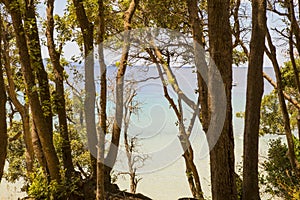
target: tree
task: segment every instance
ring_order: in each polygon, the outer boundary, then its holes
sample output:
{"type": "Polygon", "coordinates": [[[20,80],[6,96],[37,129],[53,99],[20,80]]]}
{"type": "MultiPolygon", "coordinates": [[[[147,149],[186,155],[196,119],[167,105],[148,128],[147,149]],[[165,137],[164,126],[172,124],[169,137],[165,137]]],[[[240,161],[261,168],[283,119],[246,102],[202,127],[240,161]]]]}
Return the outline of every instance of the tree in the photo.
{"type": "MultiPolygon", "coordinates": [[[[299,37],[300,30],[298,22],[297,24],[294,8],[294,2],[292,1],[288,2],[287,2],[289,6],[288,8],[289,14],[289,18],[291,22],[290,28],[289,45],[289,50],[291,62],[293,68],[295,84],[298,91],[299,96],[300,94],[300,84],[299,71],[296,64],[294,53],[294,43],[295,43],[298,53],[300,53],[300,35],[299,37]],[[296,40],[296,42],[294,42],[293,38],[293,34],[295,36],[296,40]]],[[[298,131],[298,137],[300,140],[300,109],[298,109],[297,121],[298,131]]]]}
{"type": "Polygon", "coordinates": [[[21,13],[24,9],[24,29],[27,37],[28,45],[28,52],[30,56],[30,60],[33,71],[38,83],[39,91],[40,104],[41,104],[44,117],[47,122],[47,127],[52,135],[53,131],[53,118],[51,102],[48,75],[45,69],[41,53],[40,37],[39,36],[37,20],[36,13],[36,1],[25,0],[24,7],[21,7],[21,13]]]}
{"type": "Polygon", "coordinates": [[[209,125],[210,117],[208,105],[208,92],[207,83],[205,83],[205,79],[202,77],[207,77],[208,69],[207,64],[205,60],[205,51],[204,53],[205,45],[205,40],[203,30],[204,29],[203,24],[204,24],[203,19],[201,21],[198,14],[198,1],[196,0],[187,0],[187,4],[189,15],[189,22],[191,26],[194,43],[194,51],[195,63],[197,70],[197,75],[198,89],[199,97],[201,108],[201,120],[200,120],[203,126],[203,130],[207,133],[208,127],[209,125]]]}
{"type": "MultiPolygon", "coordinates": [[[[234,154],[234,146],[232,122],[231,90],[232,88],[232,37],[229,19],[230,15],[229,11],[230,5],[230,0],[208,0],[208,29],[210,54],[218,69],[223,80],[216,80],[213,83],[209,82],[209,91],[215,91],[210,94],[210,107],[212,115],[216,113],[220,101],[226,101],[227,104],[226,109],[226,116],[223,128],[220,136],[217,141],[217,143],[213,146],[215,140],[217,139],[215,135],[216,133],[207,134],[208,144],[211,150],[210,153],[211,178],[212,190],[212,197],[214,200],[229,199],[237,199],[237,194],[235,181],[234,154]],[[226,100],[220,98],[220,87],[225,86],[226,100]]],[[[211,117],[210,124],[219,124],[217,115],[215,118],[211,117]]],[[[213,73],[209,75],[209,81],[210,80],[213,73]]]]}
{"type": "Polygon", "coordinates": [[[151,51],[150,49],[146,50],[155,64],[162,84],[163,88],[164,95],[174,112],[176,116],[178,125],[179,133],[179,139],[181,146],[183,150],[183,156],[185,161],[186,169],[186,174],[190,188],[191,192],[195,198],[200,199],[204,199],[202,190],[200,180],[199,174],[196,166],[194,162],[194,151],[191,145],[189,138],[193,128],[196,116],[199,115],[199,103],[196,104],[191,100],[183,93],[179,87],[177,80],[173,73],[171,69],[170,62],[170,56],[168,52],[166,58],[166,62],[163,57],[162,51],[157,47],[152,39],[150,43],[151,51]],[[190,121],[188,128],[186,128],[184,123],[183,102],[190,102],[186,103],[193,108],[193,114],[190,121]],[[173,98],[169,94],[167,83],[171,84],[172,88],[177,95],[177,99],[178,103],[176,104],[173,98]],[[164,77],[164,73],[166,74],[166,78],[164,77]]]}
{"type": "MultiPolygon", "coordinates": [[[[295,9],[297,9],[294,1],[291,1],[285,0],[283,1],[270,1],[269,6],[271,11],[279,16],[283,22],[285,24],[284,29],[279,30],[277,27],[274,29],[276,33],[279,33],[281,40],[285,41],[289,47],[288,49],[292,66],[293,67],[295,84],[299,94],[300,92],[300,88],[299,71],[296,66],[295,57],[295,53],[294,48],[295,46],[299,55],[300,49],[300,34],[299,19],[299,15],[297,18],[295,9]]],[[[298,108],[298,114],[296,117],[297,121],[298,130],[300,130],[300,111],[298,108]]],[[[298,4],[298,8],[299,10],[299,6],[298,4]]]]}
{"type": "Polygon", "coordinates": [[[268,29],[267,30],[267,38],[269,49],[265,48],[267,50],[265,50],[267,54],[273,65],[273,66],[275,72],[277,83],[277,91],[279,102],[283,118],[284,128],[289,150],[289,158],[291,165],[292,168],[297,175],[298,176],[300,176],[300,167],[295,155],[295,148],[292,134],[290,124],[290,119],[285,101],[283,90],[282,79],[282,77],[277,59],[275,46],[273,44],[271,36],[268,29]]]}
{"type": "Polygon", "coordinates": [[[243,199],[256,199],[256,200],[260,199],[258,183],[258,151],[259,143],[258,145],[259,137],[260,111],[263,92],[263,60],[264,50],[260,45],[265,43],[266,5],[266,0],[253,0],[252,3],[252,32],[250,46],[250,51],[248,68],[247,83],[247,96],[245,114],[244,142],[243,173],[243,199]]]}
{"type": "Polygon", "coordinates": [[[124,142],[127,159],[127,163],[129,168],[129,172],[120,173],[123,174],[128,174],[130,177],[130,192],[134,194],[136,193],[137,187],[138,184],[141,179],[142,178],[138,178],[137,171],[137,170],[143,166],[146,159],[148,158],[147,155],[142,155],[138,150],[138,136],[136,136],[132,137],[128,136],[128,132],[130,124],[131,116],[134,114],[138,114],[140,108],[140,102],[136,100],[135,99],[137,95],[137,91],[134,88],[135,83],[134,82],[126,85],[125,88],[126,93],[124,105],[124,127],[123,131],[124,137],[124,142]]]}
{"type": "MultiPolygon", "coordinates": [[[[28,96],[29,103],[32,113],[34,121],[41,144],[43,152],[45,156],[51,179],[57,181],[60,179],[59,166],[59,161],[53,144],[52,131],[52,127],[50,130],[49,124],[45,116],[43,108],[39,98],[39,95],[36,89],[37,87],[35,83],[34,68],[33,68],[28,46],[29,44],[27,39],[25,35],[25,30],[22,21],[20,6],[18,1],[8,1],[0,1],[4,3],[10,14],[12,19],[12,23],[15,31],[16,37],[16,41],[20,56],[20,60],[25,82],[26,88],[26,92],[28,96]]],[[[34,41],[39,44],[39,39],[38,41],[34,41]]],[[[34,43],[32,40],[30,44],[34,43]]]]}
{"type": "Polygon", "coordinates": [[[116,106],[114,120],[112,130],[112,135],[111,144],[107,155],[105,159],[105,163],[108,164],[105,174],[107,177],[111,172],[112,168],[116,161],[118,150],[123,119],[123,103],[124,99],[123,95],[124,91],[124,78],[126,70],[128,64],[128,60],[130,45],[130,31],[132,28],[132,24],[131,24],[133,16],[139,4],[139,0],[131,0],[129,5],[127,9],[124,13],[123,20],[124,18],[123,25],[124,30],[123,34],[124,38],[122,45],[122,53],[117,72],[116,79],[116,87],[115,91],[116,101],[116,106]]]}
{"type": "Polygon", "coordinates": [[[85,9],[82,0],[72,0],[75,7],[76,15],[79,25],[83,39],[84,53],[85,80],[85,94],[84,107],[86,130],[88,139],[88,143],[89,149],[91,153],[90,158],[91,156],[92,170],[92,177],[96,180],[97,168],[97,163],[96,158],[97,152],[96,148],[97,144],[96,121],[95,120],[95,100],[96,94],[94,78],[94,24],[91,22],[89,20],[85,9]]]}
{"type": "Polygon", "coordinates": [[[56,89],[54,98],[56,99],[56,107],[58,115],[59,123],[59,129],[62,139],[62,155],[64,168],[66,169],[66,176],[71,180],[72,174],[73,176],[75,171],[74,166],[72,161],[71,148],[70,144],[68,126],[67,122],[66,107],[65,99],[64,84],[64,70],[60,62],[60,58],[61,50],[57,51],[53,36],[54,32],[54,23],[53,14],[54,4],[54,0],[47,0],[47,28],[46,32],[48,49],[54,71],[56,89]]]}
{"type": "Polygon", "coordinates": [[[13,51],[11,47],[13,46],[10,37],[13,33],[9,28],[6,28],[3,37],[6,37],[7,39],[3,41],[3,46],[2,51],[3,55],[3,59],[7,81],[6,89],[10,100],[14,106],[21,117],[25,144],[26,150],[25,155],[26,153],[26,164],[28,175],[29,175],[33,172],[34,158],[35,154],[38,160],[44,168],[44,172],[47,173],[47,169],[46,162],[43,156],[39,156],[42,154],[42,150],[40,147],[40,141],[38,148],[33,142],[33,138],[31,134],[30,127],[30,122],[29,105],[27,101],[23,102],[23,103],[19,101],[17,93],[22,92],[25,97],[25,92],[20,88],[23,86],[19,86],[18,82],[23,82],[20,80],[20,76],[14,76],[14,70],[16,70],[12,65],[13,60],[17,58],[11,58],[13,57],[9,54],[13,51]]]}
{"type": "MultiPolygon", "coordinates": [[[[0,51],[0,94],[1,92],[0,101],[0,139],[1,137],[0,144],[1,148],[0,149],[0,183],[2,178],[6,158],[7,150],[7,140],[8,138],[7,133],[6,114],[6,94],[4,82],[3,73],[2,57],[3,57],[2,51],[0,51]]],[[[0,49],[2,49],[2,45],[3,37],[2,39],[3,34],[2,33],[3,29],[2,24],[2,16],[0,12],[0,49]]]]}
{"type": "MultiPolygon", "coordinates": [[[[264,96],[262,101],[261,116],[261,135],[266,134],[273,134],[284,135],[285,133],[283,119],[278,98],[277,89],[277,83],[276,83],[268,77],[267,78],[272,82],[270,83],[274,86],[274,90],[269,94],[264,96]]],[[[284,88],[283,94],[287,102],[287,106],[290,118],[290,125],[292,131],[296,131],[297,127],[297,113],[300,107],[300,104],[296,100],[298,96],[297,88],[296,84],[294,80],[294,72],[292,64],[293,62],[289,61],[284,63],[280,70],[282,75],[282,84],[284,88]]],[[[299,68],[299,62],[298,58],[295,62],[299,68]]]]}
{"type": "Polygon", "coordinates": [[[100,82],[100,109],[98,131],[98,138],[97,161],[97,171],[96,200],[104,200],[105,196],[105,176],[104,172],[105,168],[104,162],[105,146],[105,138],[107,127],[107,122],[106,124],[107,118],[106,112],[107,100],[107,94],[106,65],[104,61],[103,48],[103,44],[105,33],[105,28],[104,5],[103,0],[98,0],[98,22],[99,20],[98,29],[98,52],[99,56],[100,74],[101,79],[100,82]]]}

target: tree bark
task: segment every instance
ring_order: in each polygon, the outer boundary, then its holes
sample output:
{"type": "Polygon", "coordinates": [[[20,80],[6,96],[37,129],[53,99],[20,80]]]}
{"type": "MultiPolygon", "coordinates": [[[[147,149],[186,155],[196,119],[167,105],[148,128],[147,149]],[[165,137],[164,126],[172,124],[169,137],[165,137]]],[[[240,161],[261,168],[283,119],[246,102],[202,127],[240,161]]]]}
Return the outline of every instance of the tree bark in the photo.
{"type": "Polygon", "coordinates": [[[126,70],[130,46],[130,39],[131,21],[140,0],[131,0],[130,4],[128,8],[124,14],[124,38],[122,50],[122,55],[120,61],[120,65],[118,68],[116,79],[116,107],[114,120],[113,125],[111,144],[105,161],[109,166],[106,170],[105,175],[110,174],[113,165],[115,164],[118,152],[119,143],[122,124],[123,112],[123,101],[124,85],[124,77],[126,70]]]}
{"type": "Polygon", "coordinates": [[[207,83],[205,82],[205,78],[207,82],[208,69],[207,64],[205,60],[205,41],[203,33],[203,21],[199,18],[198,11],[198,0],[187,0],[188,11],[189,15],[189,23],[191,24],[193,39],[194,53],[196,69],[197,69],[197,74],[198,92],[201,108],[200,113],[201,111],[201,115],[200,117],[204,132],[207,133],[208,128],[210,119],[209,111],[208,106],[208,92],[207,83]]]}
{"type": "Polygon", "coordinates": [[[246,105],[245,114],[244,137],[243,172],[243,200],[256,200],[260,199],[258,181],[258,162],[259,134],[260,114],[261,102],[264,88],[263,83],[263,62],[264,50],[260,45],[265,43],[265,39],[266,9],[266,0],[252,0],[252,32],[250,46],[250,51],[248,68],[247,83],[246,105]]]}
{"type": "Polygon", "coordinates": [[[299,54],[300,52],[300,28],[295,15],[294,4],[295,3],[291,0],[286,0],[282,3],[284,3],[288,11],[288,18],[291,23],[291,27],[292,27],[291,31],[294,35],[296,40],[296,47],[299,54]]]}
{"type": "Polygon", "coordinates": [[[295,153],[295,147],[293,139],[293,137],[290,125],[290,120],[287,108],[284,97],[283,91],[282,78],[280,68],[277,60],[276,53],[276,49],[272,42],[272,39],[270,34],[268,30],[267,31],[267,39],[270,50],[269,51],[266,47],[266,52],[273,65],[274,70],[275,72],[277,83],[277,90],[279,101],[280,106],[283,117],[284,128],[286,136],[288,147],[288,155],[292,169],[299,178],[300,176],[300,167],[298,162],[297,161],[295,153]]]}
{"type": "Polygon", "coordinates": [[[44,152],[43,153],[41,142],[38,135],[34,120],[32,119],[30,123],[31,127],[31,133],[33,148],[35,155],[38,161],[44,172],[47,176],[50,174],[49,171],[47,164],[47,163],[44,152]]]}
{"type": "Polygon", "coordinates": [[[59,122],[59,131],[62,138],[62,155],[63,165],[66,170],[66,175],[69,180],[75,172],[74,167],[72,160],[71,148],[68,129],[66,110],[65,96],[64,89],[64,70],[60,63],[60,52],[57,52],[53,34],[54,30],[54,23],[53,14],[54,4],[54,0],[47,0],[47,27],[46,32],[48,51],[50,56],[51,62],[53,66],[55,78],[55,84],[56,88],[55,92],[56,106],[59,122]]]}
{"type": "Polygon", "coordinates": [[[136,193],[137,183],[136,174],[136,170],[134,167],[135,162],[133,156],[133,151],[135,147],[136,149],[135,143],[132,141],[133,140],[128,138],[128,132],[131,116],[133,112],[132,110],[137,109],[133,104],[133,99],[136,95],[136,91],[134,89],[130,89],[128,92],[129,94],[125,101],[124,106],[124,144],[126,152],[127,159],[127,163],[129,168],[130,184],[130,192],[134,194],[136,193]]]}
{"type": "Polygon", "coordinates": [[[32,138],[30,130],[30,125],[29,106],[25,99],[25,101],[24,105],[21,104],[17,97],[15,84],[13,78],[13,73],[11,67],[11,63],[9,53],[9,46],[8,41],[4,40],[3,43],[4,43],[3,48],[3,57],[6,74],[8,83],[7,90],[8,96],[9,94],[10,99],[19,113],[21,117],[23,130],[25,146],[26,150],[25,154],[26,160],[26,166],[28,174],[32,173],[33,172],[34,152],[33,147],[32,138]]]}
{"type": "MultiPolygon", "coordinates": [[[[7,92],[10,98],[10,99],[19,113],[21,117],[22,121],[23,132],[26,151],[25,153],[26,161],[26,166],[28,174],[28,175],[33,172],[34,153],[32,143],[32,139],[30,131],[30,124],[29,107],[28,103],[25,101],[24,105],[21,104],[17,97],[15,84],[13,78],[13,73],[11,67],[11,61],[9,53],[9,41],[7,40],[3,40],[3,46],[2,50],[3,58],[4,65],[7,78],[8,85],[6,87],[7,92]]],[[[4,32],[9,33],[9,30],[5,30],[4,32]]],[[[0,35],[4,38],[5,34],[0,35]]],[[[0,24],[3,26],[4,28],[4,24],[0,24]]]]}
{"type": "Polygon", "coordinates": [[[16,0],[12,1],[5,0],[4,2],[11,15],[14,29],[15,30],[17,46],[19,51],[22,70],[24,76],[26,88],[26,92],[28,96],[29,103],[32,113],[33,118],[35,122],[37,130],[41,143],[44,154],[46,159],[47,165],[49,169],[50,177],[53,180],[60,180],[59,165],[59,161],[53,144],[52,131],[49,127],[49,122],[46,120],[41,103],[40,104],[39,96],[36,90],[37,88],[35,83],[35,79],[31,62],[29,51],[27,44],[28,44],[25,34],[24,25],[23,27],[19,3],[16,0]]]}
{"type": "Polygon", "coordinates": [[[100,74],[101,79],[100,82],[100,112],[98,129],[98,133],[97,166],[97,173],[96,196],[96,200],[105,200],[105,178],[104,173],[105,167],[104,163],[105,145],[105,138],[107,126],[106,122],[107,120],[106,110],[107,102],[107,89],[106,70],[106,66],[104,58],[103,48],[103,44],[105,33],[104,9],[105,11],[103,0],[98,0],[98,18],[99,22],[98,27],[98,52],[99,56],[100,74]]]}
{"type": "MultiPolygon", "coordinates": [[[[290,57],[294,74],[295,80],[296,88],[298,92],[298,95],[300,95],[300,84],[299,71],[297,67],[294,55],[294,50],[293,34],[293,25],[291,25],[290,35],[289,40],[289,49],[290,57]]],[[[298,132],[298,139],[300,139],[300,108],[298,108],[297,122],[298,132]]],[[[297,98],[298,101],[300,98],[297,98]]]]}
{"type": "Polygon", "coordinates": [[[163,88],[165,98],[167,99],[175,114],[177,118],[179,127],[179,139],[181,146],[183,150],[183,156],[185,160],[186,170],[186,174],[190,188],[192,194],[194,198],[200,199],[204,199],[203,193],[200,180],[199,174],[195,164],[194,163],[194,152],[189,140],[189,137],[193,127],[193,122],[196,117],[197,112],[199,105],[193,102],[189,103],[195,105],[194,116],[192,117],[190,125],[186,131],[184,123],[183,111],[182,106],[182,101],[184,101],[180,98],[185,96],[185,94],[181,92],[180,95],[177,91],[178,105],[175,104],[174,100],[170,97],[166,83],[167,83],[163,75],[162,67],[166,73],[167,77],[172,79],[174,83],[172,88],[176,91],[176,90],[180,91],[176,78],[172,72],[170,67],[170,63],[164,61],[161,51],[158,49],[153,40],[152,40],[150,44],[154,51],[154,53],[148,49],[147,51],[152,60],[156,65],[157,69],[163,88]]]}
{"type": "MultiPolygon", "coordinates": [[[[232,123],[231,88],[232,90],[232,40],[231,29],[229,20],[230,14],[230,0],[208,0],[208,28],[209,40],[210,54],[218,69],[221,75],[223,80],[217,80],[213,83],[209,82],[209,87],[213,87],[213,90],[208,89],[211,97],[211,117],[217,111],[220,101],[226,101],[227,105],[226,110],[226,117],[222,131],[216,144],[214,145],[216,133],[207,134],[208,144],[211,150],[210,153],[211,178],[212,190],[212,200],[221,200],[228,199],[233,200],[237,199],[237,195],[235,179],[234,156],[234,143],[232,123]],[[222,92],[219,87],[223,87],[220,85],[224,83],[226,95],[226,100],[221,98],[218,92],[222,92]]],[[[218,117],[217,115],[216,118],[211,118],[210,124],[219,124],[218,117]]],[[[212,76],[213,74],[208,75],[212,76]]]]}
{"type": "Polygon", "coordinates": [[[30,57],[32,68],[35,75],[38,81],[39,88],[38,92],[43,112],[45,118],[47,122],[47,127],[52,135],[53,131],[53,125],[51,99],[50,95],[49,82],[48,75],[45,69],[41,53],[40,41],[36,17],[35,6],[35,2],[31,0],[25,0],[25,14],[24,27],[25,33],[28,38],[28,46],[30,57]]]}
{"type": "Polygon", "coordinates": [[[30,176],[34,171],[34,152],[32,140],[32,136],[30,130],[30,120],[29,111],[29,107],[28,105],[24,105],[26,106],[25,112],[26,111],[25,115],[22,118],[22,122],[23,132],[24,136],[23,136],[25,144],[26,151],[25,152],[26,163],[27,173],[30,176]]]}
{"type": "MultiPolygon", "coordinates": [[[[7,100],[5,88],[3,74],[3,67],[2,60],[3,54],[2,56],[2,51],[0,51],[0,98],[0,145],[0,182],[1,182],[3,174],[5,163],[7,152],[7,143],[8,137],[7,132],[6,113],[6,102],[7,100]]],[[[2,45],[1,45],[3,40],[2,35],[3,28],[2,25],[2,17],[0,12],[0,49],[2,49],[2,45]]]]}
{"type": "Polygon", "coordinates": [[[97,169],[97,158],[96,160],[97,150],[96,148],[97,144],[97,137],[95,113],[95,98],[96,96],[94,72],[94,51],[93,47],[94,43],[94,26],[89,20],[86,13],[82,0],[73,0],[76,12],[77,19],[83,36],[84,44],[84,54],[85,58],[84,62],[85,72],[85,95],[84,108],[86,128],[88,140],[88,146],[91,153],[90,155],[92,167],[92,176],[96,181],[97,169]]]}

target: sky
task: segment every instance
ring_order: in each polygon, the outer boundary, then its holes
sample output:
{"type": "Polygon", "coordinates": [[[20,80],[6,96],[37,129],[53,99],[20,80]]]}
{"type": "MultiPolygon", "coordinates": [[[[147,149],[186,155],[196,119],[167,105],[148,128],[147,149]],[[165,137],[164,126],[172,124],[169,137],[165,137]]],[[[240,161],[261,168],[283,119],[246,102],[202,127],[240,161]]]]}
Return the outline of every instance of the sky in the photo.
{"type": "MultiPolygon", "coordinates": [[[[68,60],[70,60],[72,56],[76,55],[80,55],[80,51],[78,45],[74,42],[69,42],[63,47],[64,57],[68,60]]],[[[274,43],[278,46],[277,53],[278,59],[280,66],[282,66],[284,62],[288,61],[288,57],[286,55],[285,49],[289,49],[285,46],[279,46],[283,43],[275,40],[274,39],[274,43]]],[[[268,19],[268,23],[269,27],[273,28],[275,27],[279,28],[283,26],[282,22],[279,20],[277,15],[275,14],[271,14],[269,13],[267,17],[268,19]]],[[[54,10],[55,14],[63,15],[67,2],[66,0],[58,0],[60,1],[55,1],[55,5],[54,10]]],[[[39,13],[41,17],[45,18],[46,14],[45,13],[46,7],[43,3],[38,6],[38,13],[39,13]]],[[[42,54],[44,58],[48,58],[49,56],[47,48],[44,45],[42,48],[42,54]]],[[[267,67],[271,67],[273,66],[265,54],[264,61],[264,66],[267,67]]],[[[243,0],[241,1],[250,5],[250,2],[247,0],[243,0]]],[[[251,10],[246,10],[247,14],[251,14],[251,10]]],[[[241,65],[242,67],[246,67],[248,63],[241,65]]],[[[272,32],[271,31],[271,35],[275,38],[272,32]]],[[[249,37],[247,38],[250,38],[250,34],[249,37]]]]}

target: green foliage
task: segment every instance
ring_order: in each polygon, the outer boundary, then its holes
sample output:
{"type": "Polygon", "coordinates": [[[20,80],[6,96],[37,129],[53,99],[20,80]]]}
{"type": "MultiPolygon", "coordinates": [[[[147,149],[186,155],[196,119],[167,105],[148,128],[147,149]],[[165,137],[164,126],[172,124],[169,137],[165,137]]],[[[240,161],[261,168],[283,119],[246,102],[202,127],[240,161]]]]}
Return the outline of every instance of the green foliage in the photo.
{"type": "Polygon", "coordinates": [[[263,97],[261,105],[261,114],[260,129],[260,133],[261,135],[268,134],[284,134],[284,125],[281,111],[279,106],[279,102],[277,94],[274,90],[270,94],[263,97]]]}
{"type": "MultiPolygon", "coordinates": [[[[279,102],[277,94],[274,90],[269,95],[265,95],[262,100],[261,107],[260,131],[260,135],[271,134],[280,134],[278,135],[284,134],[284,127],[282,115],[279,104],[279,102]]],[[[237,112],[235,117],[241,118],[245,118],[245,112],[237,112]]],[[[291,120],[292,124],[292,128],[294,128],[296,123],[295,120],[291,120]]]]}
{"type": "MultiPolygon", "coordinates": [[[[79,178],[75,178],[70,182],[68,182],[66,178],[63,176],[61,182],[59,183],[56,181],[51,181],[49,184],[49,181],[45,175],[42,169],[43,168],[38,168],[36,172],[30,176],[32,177],[31,178],[32,182],[28,190],[28,195],[38,200],[51,200],[64,198],[69,199],[70,194],[75,194],[81,196],[83,196],[82,195],[78,189],[78,184],[80,180],[79,178]]],[[[63,170],[60,174],[64,174],[63,170]]]]}
{"type": "Polygon", "coordinates": [[[33,174],[31,178],[33,180],[30,186],[28,191],[28,195],[33,197],[37,199],[54,199],[56,189],[55,189],[57,185],[55,182],[48,184],[48,181],[44,174],[43,170],[40,168],[38,168],[36,173],[33,174]]]}
{"type": "Polygon", "coordinates": [[[237,170],[235,174],[234,173],[235,177],[235,181],[237,190],[237,195],[238,199],[242,199],[243,189],[242,190],[243,183],[242,179],[243,171],[243,166],[242,162],[241,162],[237,164],[237,170]]]}
{"type": "MultiPolygon", "coordinates": [[[[260,133],[260,135],[269,134],[284,134],[284,126],[283,119],[276,90],[274,90],[269,94],[264,96],[262,100],[261,107],[260,133]]],[[[286,62],[284,66],[281,69],[282,77],[283,77],[282,81],[284,86],[284,90],[290,95],[296,99],[299,95],[296,89],[294,73],[290,62],[286,62]]],[[[297,125],[297,119],[298,111],[294,106],[289,103],[287,103],[289,115],[290,115],[290,125],[292,130],[295,130],[297,125]]],[[[244,118],[244,112],[240,112],[236,113],[236,117],[244,118]]],[[[297,60],[297,63],[300,64],[300,60],[297,60]]],[[[299,65],[298,66],[299,70],[300,69],[299,65]]]]}
{"type": "MultiPolygon", "coordinates": [[[[292,170],[287,154],[288,154],[288,149],[286,145],[280,139],[270,141],[270,147],[268,151],[268,160],[263,163],[263,167],[266,173],[260,180],[262,184],[266,186],[265,192],[275,196],[281,197],[285,199],[297,199],[296,196],[299,195],[300,181],[296,176],[292,170]]],[[[299,150],[300,144],[298,139],[294,138],[295,146],[295,150],[297,157],[298,161],[300,161],[300,155],[299,157],[300,149],[299,150]]]]}
{"type": "Polygon", "coordinates": [[[145,27],[156,27],[165,28],[182,32],[188,32],[189,27],[187,23],[188,19],[186,3],[184,1],[172,0],[159,1],[155,0],[143,0],[140,4],[139,10],[137,10],[136,15],[137,15],[136,20],[134,23],[135,24],[139,23],[139,26],[145,27]]]}
{"type": "Polygon", "coordinates": [[[88,174],[92,172],[90,171],[91,167],[90,158],[90,153],[84,144],[88,143],[87,142],[83,137],[82,138],[76,129],[77,128],[73,125],[70,125],[69,127],[71,144],[72,154],[73,159],[72,159],[74,164],[77,165],[78,165],[84,169],[86,169],[86,173],[88,174]]]}
{"type": "Polygon", "coordinates": [[[25,178],[25,170],[26,172],[25,165],[26,167],[25,160],[25,146],[24,141],[22,137],[22,125],[20,121],[14,121],[9,125],[11,125],[8,130],[9,137],[14,139],[9,141],[8,146],[7,157],[7,161],[9,165],[8,167],[8,171],[6,172],[5,177],[8,181],[13,182],[18,181],[21,177],[25,178]]]}
{"type": "MultiPolygon", "coordinates": [[[[283,80],[283,84],[286,88],[286,89],[290,88],[294,88],[295,90],[296,86],[295,79],[295,75],[293,69],[291,61],[289,61],[284,63],[284,67],[281,69],[283,80]]],[[[296,59],[295,62],[296,62],[296,66],[298,70],[299,73],[300,69],[300,59],[296,59]]]]}
{"type": "MultiPolygon", "coordinates": [[[[275,90],[264,97],[262,101],[261,112],[261,121],[260,134],[284,134],[284,127],[282,115],[280,108],[279,101],[275,90]]],[[[282,82],[284,86],[284,90],[290,95],[295,98],[299,98],[299,95],[296,89],[295,80],[295,75],[290,61],[284,64],[284,67],[281,68],[282,78],[282,82]]],[[[290,117],[290,125],[292,130],[296,129],[297,121],[297,109],[292,105],[288,103],[288,110],[290,117]]],[[[296,62],[298,69],[300,70],[299,64],[300,64],[299,58],[296,62]]]]}
{"type": "Polygon", "coordinates": [[[246,53],[244,51],[240,51],[236,49],[233,49],[233,64],[237,66],[240,66],[238,65],[243,64],[247,62],[248,60],[246,53]]]}

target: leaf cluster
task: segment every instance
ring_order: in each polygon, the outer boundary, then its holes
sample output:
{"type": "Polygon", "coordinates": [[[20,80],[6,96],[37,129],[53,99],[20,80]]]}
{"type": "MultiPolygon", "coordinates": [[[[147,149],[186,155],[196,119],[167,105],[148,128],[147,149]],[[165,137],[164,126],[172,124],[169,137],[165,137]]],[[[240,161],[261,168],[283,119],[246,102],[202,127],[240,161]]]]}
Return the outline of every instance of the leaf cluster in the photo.
{"type": "MultiPolygon", "coordinates": [[[[275,196],[281,197],[285,199],[297,199],[295,195],[299,195],[300,180],[297,177],[293,172],[291,165],[288,158],[288,151],[287,144],[283,143],[281,139],[277,139],[270,142],[270,147],[268,151],[268,160],[263,163],[263,167],[267,174],[260,179],[261,183],[266,186],[265,192],[275,196]]],[[[300,161],[300,143],[298,139],[294,138],[296,156],[298,161],[300,161]]]]}

